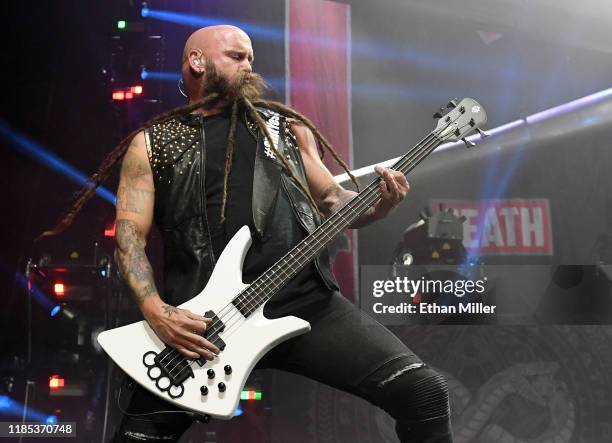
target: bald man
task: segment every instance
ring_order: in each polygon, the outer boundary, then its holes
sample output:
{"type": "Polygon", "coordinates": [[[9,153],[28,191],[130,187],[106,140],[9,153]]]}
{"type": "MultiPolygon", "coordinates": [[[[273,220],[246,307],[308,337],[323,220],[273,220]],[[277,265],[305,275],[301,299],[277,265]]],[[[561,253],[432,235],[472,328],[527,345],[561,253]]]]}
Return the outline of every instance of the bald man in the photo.
{"type": "MultiPolygon", "coordinates": [[[[280,104],[261,100],[262,80],[251,71],[254,57],[250,39],[241,29],[230,26],[215,26],[198,30],[188,38],[183,52],[182,81],[189,103],[168,113],[137,134],[128,149],[122,163],[117,201],[117,262],[146,320],[162,341],[179,351],[187,359],[214,359],[220,350],[202,336],[211,320],[177,307],[202,291],[225,245],[244,224],[250,227],[254,241],[243,264],[243,281],[252,282],[356,194],[339,186],[319,157],[317,143],[326,149],[333,149],[303,116],[280,104]],[[145,251],[146,240],[154,220],[164,240],[164,292],[158,292],[145,251]]],[[[437,443],[452,442],[447,384],[442,376],[429,367],[388,330],[355,307],[339,293],[326,250],[300,272],[263,307],[268,318],[295,315],[310,322],[312,331],[288,340],[271,350],[258,364],[258,368],[277,368],[297,373],[361,397],[384,409],[396,419],[396,430],[401,441],[437,443]]],[[[128,380],[117,399],[125,416],[113,441],[177,441],[197,416],[180,410],[128,380]]],[[[378,167],[382,198],[352,224],[353,229],[386,217],[405,197],[409,187],[402,173],[378,167]]]]}
{"type": "MultiPolygon", "coordinates": [[[[219,25],[200,29],[193,33],[187,40],[183,52],[182,76],[189,102],[197,101],[203,97],[203,78],[206,71],[205,60],[212,62],[220,76],[230,82],[234,82],[241,73],[251,73],[254,57],[250,39],[246,33],[237,27],[226,25],[219,25]]],[[[223,108],[223,104],[199,111],[206,115],[218,114],[223,108]]]]}

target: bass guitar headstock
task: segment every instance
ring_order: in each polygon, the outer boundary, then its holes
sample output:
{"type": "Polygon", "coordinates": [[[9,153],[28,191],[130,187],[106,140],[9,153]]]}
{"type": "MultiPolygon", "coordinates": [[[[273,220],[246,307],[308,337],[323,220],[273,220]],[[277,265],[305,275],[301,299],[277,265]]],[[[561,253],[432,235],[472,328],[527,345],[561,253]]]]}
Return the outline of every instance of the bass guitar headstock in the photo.
{"type": "Polygon", "coordinates": [[[481,128],[487,121],[487,116],[483,107],[473,99],[469,98],[465,98],[458,102],[452,99],[445,108],[441,108],[434,114],[434,118],[439,119],[433,134],[443,142],[452,142],[462,140],[468,148],[476,145],[472,142],[464,138],[472,132],[478,132],[483,138],[488,135],[483,132],[481,128]]]}

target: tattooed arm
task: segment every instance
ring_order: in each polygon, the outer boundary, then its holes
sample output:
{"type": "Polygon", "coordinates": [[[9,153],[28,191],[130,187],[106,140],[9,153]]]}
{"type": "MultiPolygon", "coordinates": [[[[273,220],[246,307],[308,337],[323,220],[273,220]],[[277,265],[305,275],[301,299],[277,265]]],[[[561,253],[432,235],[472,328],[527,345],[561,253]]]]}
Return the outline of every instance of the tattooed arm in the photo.
{"type": "Polygon", "coordinates": [[[154,202],[154,184],[145,144],[144,134],[140,132],[133,140],[123,160],[117,197],[116,238],[116,246],[115,256],[121,273],[129,287],[145,318],[161,340],[173,347],[187,357],[194,358],[201,356],[210,359],[220,350],[198,334],[203,334],[210,320],[184,309],[180,309],[163,302],[156,287],[152,268],[145,252],[146,240],[152,225],[154,202]]]}
{"type": "MultiPolygon", "coordinates": [[[[337,183],[331,173],[320,159],[317,148],[315,139],[311,131],[301,124],[292,124],[291,128],[296,137],[305,166],[306,176],[311,193],[319,208],[326,217],[335,212],[356,195],[356,192],[345,189],[337,183]]],[[[351,228],[359,228],[387,216],[405,197],[410,188],[403,173],[378,166],[374,169],[383,179],[380,183],[382,197],[374,206],[370,208],[349,227],[351,228]]]]}

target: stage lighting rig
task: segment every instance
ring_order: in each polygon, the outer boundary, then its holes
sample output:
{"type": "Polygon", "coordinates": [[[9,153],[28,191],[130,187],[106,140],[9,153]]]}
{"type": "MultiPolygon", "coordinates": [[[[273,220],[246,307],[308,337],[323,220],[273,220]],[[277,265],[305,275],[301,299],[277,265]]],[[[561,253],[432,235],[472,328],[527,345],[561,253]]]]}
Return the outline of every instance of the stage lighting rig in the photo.
{"type": "Polygon", "coordinates": [[[126,122],[128,126],[132,123],[138,123],[140,111],[155,113],[159,111],[161,92],[161,85],[151,84],[145,88],[142,82],[141,74],[144,68],[154,71],[162,71],[164,66],[165,43],[163,38],[157,31],[155,22],[143,21],[140,12],[144,4],[136,2],[127,2],[115,10],[115,17],[112,26],[109,48],[108,62],[101,70],[104,77],[110,103],[114,105],[122,122],[126,122]],[[127,108],[134,108],[137,112],[126,112],[127,108]],[[151,105],[155,108],[149,111],[151,105]]]}
{"type": "Polygon", "coordinates": [[[427,208],[421,212],[421,220],[409,226],[404,232],[401,240],[394,252],[394,265],[419,265],[430,264],[447,265],[462,264],[467,255],[463,242],[463,223],[466,217],[457,217],[452,209],[445,210],[440,207],[440,211],[432,215],[427,208]]]}

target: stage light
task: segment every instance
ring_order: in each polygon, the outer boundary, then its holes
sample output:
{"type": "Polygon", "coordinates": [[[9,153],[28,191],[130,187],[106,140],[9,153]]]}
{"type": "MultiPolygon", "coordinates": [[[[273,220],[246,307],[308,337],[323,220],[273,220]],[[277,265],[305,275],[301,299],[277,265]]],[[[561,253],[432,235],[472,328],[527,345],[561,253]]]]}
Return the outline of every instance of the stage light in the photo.
{"type": "Polygon", "coordinates": [[[240,399],[243,400],[261,400],[262,398],[262,393],[261,391],[249,390],[242,390],[241,392],[240,399]]]}
{"type": "Polygon", "coordinates": [[[536,124],[553,117],[555,117],[595,104],[612,96],[612,88],[609,88],[572,101],[534,114],[527,116],[525,119],[528,124],[536,124]]]}
{"type": "Polygon", "coordinates": [[[117,22],[117,28],[122,30],[127,28],[127,22],[124,20],[120,20],[118,21],[117,22]]]}
{"type": "Polygon", "coordinates": [[[50,417],[45,413],[33,409],[30,405],[26,406],[5,395],[0,395],[0,415],[11,416],[22,416],[25,410],[27,413],[25,419],[28,421],[44,422],[50,417]]]}
{"type": "Polygon", "coordinates": [[[49,292],[43,293],[37,286],[32,283],[30,284],[27,279],[24,275],[20,273],[16,273],[15,276],[16,283],[25,291],[41,306],[46,310],[49,310],[49,312],[55,307],[56,303],[49,295],[49,292]]]}
{"type": "Polygon", "coordinates": [[[271,39],[281,41],[285,39],[285,29],[280,27],[274,27],[252,23],[238,21],[227,18],[222,18],[206,16],[185,14],[171,11],[152,9],[144,6],[141,10],[142,17],[175,23],[192,27],[202,27],[227,24],[236,26],[242,29],[252,37],[271,39]]]}
{"type": "Polygon", "coordinates": [[[61,305],[58,304],[53,307],[50,312],[51,317],[55,317],[61,310],[61,305]]]}
{"type": "Polygon", "coordinates": [[[142,80],[161,80],[165,81],[176,82],[181,79],[181,74],[177,72],[161,71],[149,71],[145,69],[147,68],[142,68],[140,76],[142,80]]]}
{"type": "Polygon", "coordinates": [[[114,100],[121,101],[125,99],[125,95],[124,91],[114,91],[112,94],[112,99],[114,100]]]}
{"type": "MultiPolygon", "coordinates": [[[[376,59],[390,60],[396,63],[415,65],[435,71],[448,72],[455,72],[475,78],[489,78],[493,76],[504,79],[511,75],[510,67],[502,65],[496,66],[489,66],[487,71],[481,69],[470,60],[460,57],[439,56],[431,52],[383,41],[378,42],[351,40],[350,49],[345,41],[322,36],[315,32],[311,33],[306,32],[302,33],[290,32],[290,38],[298,43],[333,48],[339,51],[346,51],[350,50],[353,55],[376,59]]],[[[214,25],[229,24],[239,27],[252,37],[274,40],[284,42],[287,37],[286,30],[283,28],[248,22],[237,21],[229,18],[195,15],[143,7],[140,12],[142,17],[183,25],[193,28],[204,27],[214,25]]],[[[447,94],[442,94],[445,99],[447,94]]]]}
{"type": "Polygon", "coordinates": [[[115,237],[116,229],[116,224],[114,221],[113,224],[109,227],[105,228],[104,232],[104,236],[107,237],[111,237],[109,238],[115,237]]]}
{"type": "Polygon", "coordinates": [[[46,424],[50,424],[52,425],[57,424],[58,418],[57,420],[57,416],[53,415],[50,416],[46,418],[48,419],[45,420],[46,424]]]}
{"type": "Polygon", "coordinates": [[[65,379],[56,374],[49,376],[49,381],[48,383],[50,390],[57,390],[63,388],[65,385],[65,379]]]}
{"type": "Polygon", "coordinates": [[[137,86],[132,86],[126,89],[120,89],[113,91],[112,95],[112,99],[117,101],[130,100],[134,99],[136,95],[137,96],[142,94],[144,90],[141,85],[135,85],[137,86]]]}
{"type": "Polygon", "coordinates": [[[235,411],[233,416],[235,417],[240,416],[244,413],[243,409],[239,406],[238,406],[235,411]]]}
{"type": "MultiPolygon", "coordinates": [[[[88,177],[55,155],[45,149],[29,138],[13,130],[5,120],[0,120],[0,137],[8,139],[11,145],[45,166],[54,170],[80,185],[87,186],[93,186],[88,177]]],[[[106,188],[99,186],[96,190],[96,194],[114,205],[116,201],[116,196],[106,188]]]]}
{"type": "Polygon", "coordinates": [[[1,395],[0,398],[0,411],[5,411],[9,410],[14,403],[12,399],[9,397],[5,395],[1,395]]]}
{"type": "Polygon", "coordinates": [[[64,284],[60,282],[56,282],[54,285],[54,292],[56,296],[61,297],[65,295],[65,286],[64,284]]]}

